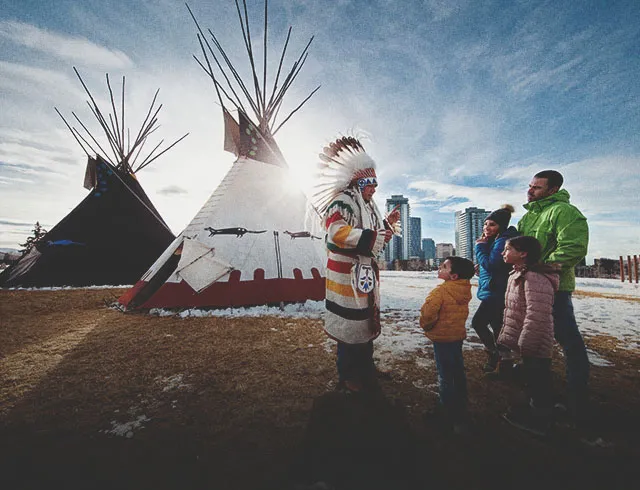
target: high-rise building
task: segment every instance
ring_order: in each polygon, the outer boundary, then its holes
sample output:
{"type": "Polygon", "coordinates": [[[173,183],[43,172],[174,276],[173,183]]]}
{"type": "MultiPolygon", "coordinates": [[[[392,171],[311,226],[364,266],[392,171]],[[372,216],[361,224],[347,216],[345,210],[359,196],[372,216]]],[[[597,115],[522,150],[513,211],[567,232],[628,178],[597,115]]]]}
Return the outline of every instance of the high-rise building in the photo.
{"type": "Polygon", "coordinates": [[[421,217],[410,217],[409,238],[409,258],[421,258],[421,217]]]}
{"type": "Polygon", "coordinates": [[[402,195],[392,195],[386,202],[386,210],[388,214],[399,204],[400,222],[402,229],[402,236],[394,236],[385,249],[385,261],[392,261],[397,259],[404,260],[408,260],[409,256],[409,215],[410,211],[409,206],[409,200],[402,195]]]}
{"type": "Polygon", "coordinates": [[[430,260],[435,259],[436,255],[436,246],[434,240],[430,238],[423,238],[422,241],[422,258],[425,260],[430,260]]]}
{"type": "Polygon", "coordinates": [[[481,236],[484,221],[491,212],[475,207],[470,207],[462,211],[455,212],[455,243],[457,255],[475,262],[475,250],[474,252],[475,241],[481,236]]]}
{"type": "Polygon", "coordinates": [[[436,243],[435,260],[435,264],[440,265],[444,259],[450,256],[455,255],[455,252],[453,244],[447,243],[436,243]]]}

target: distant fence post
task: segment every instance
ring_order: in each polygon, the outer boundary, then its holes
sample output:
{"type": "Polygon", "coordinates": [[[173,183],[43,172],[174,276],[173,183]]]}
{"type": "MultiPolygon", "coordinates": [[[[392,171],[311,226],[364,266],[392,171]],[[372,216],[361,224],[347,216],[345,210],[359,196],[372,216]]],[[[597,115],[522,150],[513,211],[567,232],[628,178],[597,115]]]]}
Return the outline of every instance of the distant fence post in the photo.
{"type": "Polygon", "coordinates": [[[624,265],[623,256],[619,256],[619,260],[620,276],[621,282],[624,282],[625,275],[624,274],[624,265]]]}
{"type": "Polygon", "coordinates": [[[628,273],[628,278],[630,284],[632,281],[632,268],[631,257],[629,254],[627,257],[628,273]]]}
{"type": "Polygon", "coordinates": [[[634,259],[635,279],[636,284],[638,284],[639,280],[639,276],[638,278],[639,272],[639,258],[637,255],[633,255],[634,259]]]}

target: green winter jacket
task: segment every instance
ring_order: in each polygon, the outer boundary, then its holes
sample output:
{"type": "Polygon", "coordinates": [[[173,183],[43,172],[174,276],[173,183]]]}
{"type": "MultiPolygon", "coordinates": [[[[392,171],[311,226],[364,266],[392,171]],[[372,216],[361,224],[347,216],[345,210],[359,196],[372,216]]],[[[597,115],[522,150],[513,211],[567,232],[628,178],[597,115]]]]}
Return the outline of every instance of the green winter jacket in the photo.
{"type": "Polygon", "coordinates": [[[540,200],[527,203],[523,207],[528,211],[518,222],[518,229],[523,235],[536,237],[542,246],[542,262],[549,263],[560,263],[561,267],[559,291],[573,291],[575,287],[575,267],[586,254],[588,245],[588,227],[586,218],[578,209],[569,203],[570,195],[566,190],[562,189],[556,193],[540,200]]]}

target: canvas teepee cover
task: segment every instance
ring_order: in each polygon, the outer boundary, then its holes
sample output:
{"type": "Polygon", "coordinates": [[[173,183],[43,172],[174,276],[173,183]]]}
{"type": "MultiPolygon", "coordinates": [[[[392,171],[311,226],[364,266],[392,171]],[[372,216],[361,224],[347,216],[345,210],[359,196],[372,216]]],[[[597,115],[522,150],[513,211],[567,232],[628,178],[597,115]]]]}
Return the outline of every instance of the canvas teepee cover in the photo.
{"type": "MultiPolygon", "coordinates": [[[[157,308],[220,307],[264,305],[324,299],[325,290],[323,245],[321,237],[313,236],[305,227],[305,218],[308,208],[307,198],[289,175],[287,165],[273,137],[278,128],[272,129],[285,92],[304,63],[309,43],[280,88],[278,82],[286,47],[282,54],[271,94],[267,93],[266,50],[264,54],[264,72],[261,78],[253,71],[254,98],[239,77],[213,33],[209,30],[213,43],[219,51],[214,53],[194,17],[206,63],[198,61],[212,80],[222,106],[225,125],[224,149],[235,153],[238,158],[201,210],[134,287],[119,299],[128,308],[157,308]],[[226,60],[228,73],[223,76],[228,85],[225,91],[211,68],[210,58],[226,60]],[[238,123],[225,108],[225,99],[238,110],[238,123]],[[253,124],[247,115],[245,105],[253,110],[258,124],[253,124]],[[235,78],[235,90],[228,82],[235,78]],[[237,94],[244,94],[243,101],[237,94]]],[[[251,66],[255,68],[248,21],[238,9],[251,66]]],[[[266,46],[266,13],[265,9],[265,50],[266,46]]],[[[304,104],[313,93],[288,116],[304,104]]]]}
{"type": "Polygon", "coordinates": [[[154,206],[137,180],[135,173],[148,165],[186,136],[179,139],[163,151],[156,153],[162,141],[149,152],[141,153],[148,135],[155,131],[160,107],[155,107],[157,91],[135,140],[130,139],[125,125],[124,76],[122,82],[122,99],[117,112],[108,75],[107,80],[113,112],[104,115],[76,69],[74,69],[90,99],[89,106],[104,132],[105,139],[100,143],[73,112],[74,117],[82,127],[82,132],[71,126],[58,110],[58,112],[73,135],[88,156],[84,186],[91,191],[87,197],[45,235],[42,240],[15,264],[0,275],[0,285],[6,287],[76,286],[133,284],[165,249],[175,237],[154,206]]]}
{"type": "Polygon", "coordinates": [[[275,142],[260,135],[257,129],[240,112],[240,127],[248,129],[240,132],[240,155],[220,184],[196,216],[135,286],[119,299],[126,307],[157,308],[218,307],[264,305],[325,299],[322,251],[322,240],[305,230],[306,195],[292,183],[275,142]]]}
{"type": "Polygon", "coordinates": [[[122,173],[100,157],[88,160],[88,173],[94,173],[96,181],[89,195],[43,237],[42,241],[12,267],[6,270],[0,280],[4,287],[85,286],[92,285],[112,285],[133,284],[156,257],[161,254],[174,237],[134,176],[126,172],[122,173]]]}

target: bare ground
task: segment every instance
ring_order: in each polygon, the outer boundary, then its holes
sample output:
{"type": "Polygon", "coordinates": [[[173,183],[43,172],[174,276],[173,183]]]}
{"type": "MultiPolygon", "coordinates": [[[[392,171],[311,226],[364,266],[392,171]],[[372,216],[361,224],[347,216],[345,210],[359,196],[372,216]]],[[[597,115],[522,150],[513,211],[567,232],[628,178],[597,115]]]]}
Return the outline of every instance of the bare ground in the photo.
{"type": "MultiPolygon", "coordinates": [[[[0,489],[40,488],[127,489],[292,489],[320,481],[331,482],[336,489],[460,488],[465,490],[491,488],[626,488],[634,483],[640,450],[637,440],[640,410],[640,350],[622,347],[616,339],[607,336],[587,338],[588,347],[615,364],[611,367],[592,367],[594,418],[591,431],[578,431],[561,424],[545,440],[522,432],[502,422],[500,415],[522,390],[516,384],[486,379],[479,370],[484,360],[481,350],[465,351],[474,429],[463,437],[446,433],[437,419],[422,416],[436,406],[435,371],[413,360],[396,360],[391,379],[380,380],[382,395],[369,399],[333,393],[335,378],[334,355],[326,349],[320,320],[264,318],[180,318],[125,314],[105,306],[122,290],[0,291],[0,489]]],[[[557,355],[553,363],[555,387],[560,394],[564,389],[563,359],[557,355]]]]}

